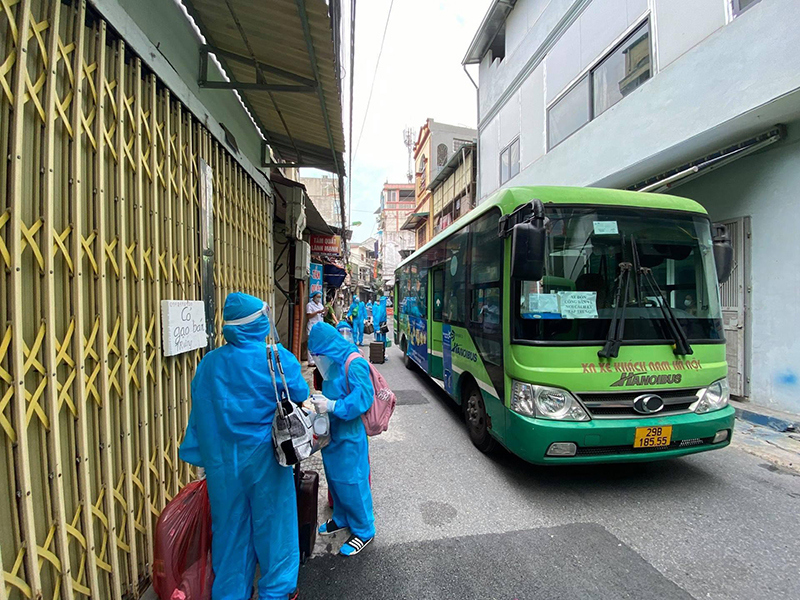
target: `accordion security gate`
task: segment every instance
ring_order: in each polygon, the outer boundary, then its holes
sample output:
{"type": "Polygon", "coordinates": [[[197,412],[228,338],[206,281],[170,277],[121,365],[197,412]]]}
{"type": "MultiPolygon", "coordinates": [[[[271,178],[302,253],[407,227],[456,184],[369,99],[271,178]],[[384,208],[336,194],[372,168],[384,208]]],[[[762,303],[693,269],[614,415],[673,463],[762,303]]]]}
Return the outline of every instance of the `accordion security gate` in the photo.
{"type": "MultiPolygon", "coordinates": [[[[201,299],[201,209],[198,188],[200,159],[211,165],[214,179],[214,279],[217,308],[229,291],[241,290],[266,298],[272,293],[271,199],[171,94],[110,29],[79,0],[0,0],[0,141],[8,159],[0,162],[0,266],[0,310],[5,318],[0,331],[0,600],[30,598],[136,598],[150,577],[154,524],[162,508],[194,475],[177,455],[190,407],[190,382],[201,351],[164,358],[161,351],[160,299],[201,299]]],[[[221,329],[219,309],[215,317],[217,340],[221,329]]]]}

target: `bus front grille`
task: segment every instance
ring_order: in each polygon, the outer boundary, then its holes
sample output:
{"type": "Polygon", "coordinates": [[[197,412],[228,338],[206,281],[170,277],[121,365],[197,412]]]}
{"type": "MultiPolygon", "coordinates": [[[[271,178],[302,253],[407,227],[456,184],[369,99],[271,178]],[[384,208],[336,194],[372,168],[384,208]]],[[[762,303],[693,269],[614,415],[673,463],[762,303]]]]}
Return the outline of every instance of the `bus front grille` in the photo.
{"type": "Polygon", "coordinates": [[[713,437],[707,438],[696,438],[677,441],[673,441],[668,447],[634,449],[631,445],[615,446],[578,447],[575,456],[601,456],[627,454],[641,454],[656,453],[671,450],[681,449],[709,445],[713,443],[713,437]]]}
{"type": "Polygon", "coordinates": [[[603,419],[618,419],[635,417],[639,418],[646,417],[655,417],[689,412],[689,408],[697,399],[699,389],[693,388],[691,389],[651,391],[596,393],[581,393],[577,395],[588,411],[592,418],[603,419]],[[664,408],[656,413],[648,414],[642,414],[633,409],[635,399],[644,394],[654,394],[660,396],[664,403],[664,408]]]}

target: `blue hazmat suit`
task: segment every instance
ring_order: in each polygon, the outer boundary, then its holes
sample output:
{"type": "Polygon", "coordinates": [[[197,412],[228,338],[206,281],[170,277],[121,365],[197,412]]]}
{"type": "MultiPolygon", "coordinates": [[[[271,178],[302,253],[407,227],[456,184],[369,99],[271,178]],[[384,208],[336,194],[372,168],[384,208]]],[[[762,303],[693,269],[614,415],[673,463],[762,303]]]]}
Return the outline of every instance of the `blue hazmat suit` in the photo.
{"type": "Polygon", "coordinates": [[[372,300],[369,300],[366,304],[366,311],[367,317],[372,318],[373,314],[373,304],[372,300]]]}
{"type": "Polygon", "coordinates": [[[386,340],[386,334],[380,332],[380,324],[387,322],[387,297],[383,296],[380,301],[380,302],[373,310],[374,315],[373,319],[375,330],[374,339],[385,344],[386,340]]]}
{"type": "MultiPolygon", "coordinates": [[[[292,469],[280,466],[274,456],[271,431],[276,405],[275,393],[267,365],[265,339],[271,327],[262,300],[242,293],[231,293],[226,299],[223,315],[226,322],[257,316],[251,322],[239,325],[223,324],[223,334],[227,343],[207,354],[198,366],[192,382],[192,408],[185,437],[180,449],[180,458],[188,463],[205,468],[212,519],[212,558],[215,577],[212,590],[212,600],[250,600],[257,562],[260,568],[258,600],[285,599],[297,588],[299,553],[296,495],[292,469]]],[[[299,404],[308,398],[309,392],[298,360],[278,343],[278,350],[291,400],[299,404]]],[[[278,390],[284,387],[278,376],[278,390]]]]}
{"type": "Polygon", "coordinates": [[[357,345],[361,345],[363,342],[365,313],[366,311],[365,304],[359,300],[357,296],[354,296],[348,314],[352,319],[353,326],[354,340],[357,345]]]}
{"type": "Polygon", "coordinates": [[[350,528],[351,533],[364,540],[371,539],[375,534],[372,498],[369,482],[370,472],[367,437],[361,417],[370,407],[373,401],[374,390],[369,374],[369,365],[356,346],[345,340],[331,325],[319,323],[313,326],[309,335],[308,346],[310,352],[330,358],[334,364],[323,383],[322,394],[334,403],[329,410],[331,429],[331,443],[321,451],[326,475],[333,502],[333,520],[338,526],[350,528]],[[351,362],[345,382],[345,362],[352,353],[359,353],[359,357],[351,362]]]}

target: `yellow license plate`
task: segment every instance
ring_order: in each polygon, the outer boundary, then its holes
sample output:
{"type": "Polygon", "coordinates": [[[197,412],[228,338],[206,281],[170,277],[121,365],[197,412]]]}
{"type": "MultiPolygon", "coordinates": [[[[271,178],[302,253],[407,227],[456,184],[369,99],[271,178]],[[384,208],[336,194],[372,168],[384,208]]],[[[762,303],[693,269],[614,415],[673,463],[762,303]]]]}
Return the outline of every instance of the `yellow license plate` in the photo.
{"type": "Polygon", "coordinates": [[[633,448],[656,448],[669,446],[671,441],[672,426],[653,426],[651,427],[642,427],[636,428],[634,444],[633,448]]]}

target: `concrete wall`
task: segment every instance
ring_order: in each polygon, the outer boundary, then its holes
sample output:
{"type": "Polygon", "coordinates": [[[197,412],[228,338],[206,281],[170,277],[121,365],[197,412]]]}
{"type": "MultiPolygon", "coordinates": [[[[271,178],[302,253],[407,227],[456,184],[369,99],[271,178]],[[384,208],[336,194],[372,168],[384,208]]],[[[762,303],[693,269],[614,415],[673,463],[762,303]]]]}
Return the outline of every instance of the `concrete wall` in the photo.
{"type": "Polygon", "coordinates": [[[750,337],[752,358],[749,371],[751,382],[751,401],[795,413],[800,411],[800,314],[797,309],[797,300],[800,296],[800,273],[797,268],[797,259],[800,248],[797,233],[800,210],[798,195],[800,188],[800,121],[789,126],[789,138],[764,151],[744,158],[675,189],[674,194],[695,199],[705,206],[714,220],[751,216],[752,240],[750,337]]]}
{"type": "MultiPolygon", "coordinates": [[[[499,187],[499,153],[517,131],[521,138],[521,172],[506,185],[558,184],[624,186],[773,125],[793,118],[800,109],[796,95],[800,89],[800,69],[796,69],[800,45],[800,2],[793,0],[764,0],[724,26],[726,0],[678,1],[660,0],[644,3],[639,0],[550,0],[513,52],[498,64],[485,59],[480,68],[481,119],[480,132],[480,199],[499,187]],[[545,153],[546,101],[555,97],[594,59],[604,55],[608,47],[641,19],[650,5],[655,8],[651,16],[656,41],[656,63],[662,63],[654,77],[550,151],[545,153]],[[607,29],[597,30],[595,21],[607,23],[607,29]],[[552,33],[560,31],[563,36],[553,40],[552,33]]],[[[535,0],[521,1],[511,14],[524,9],[535,0]]]]}

